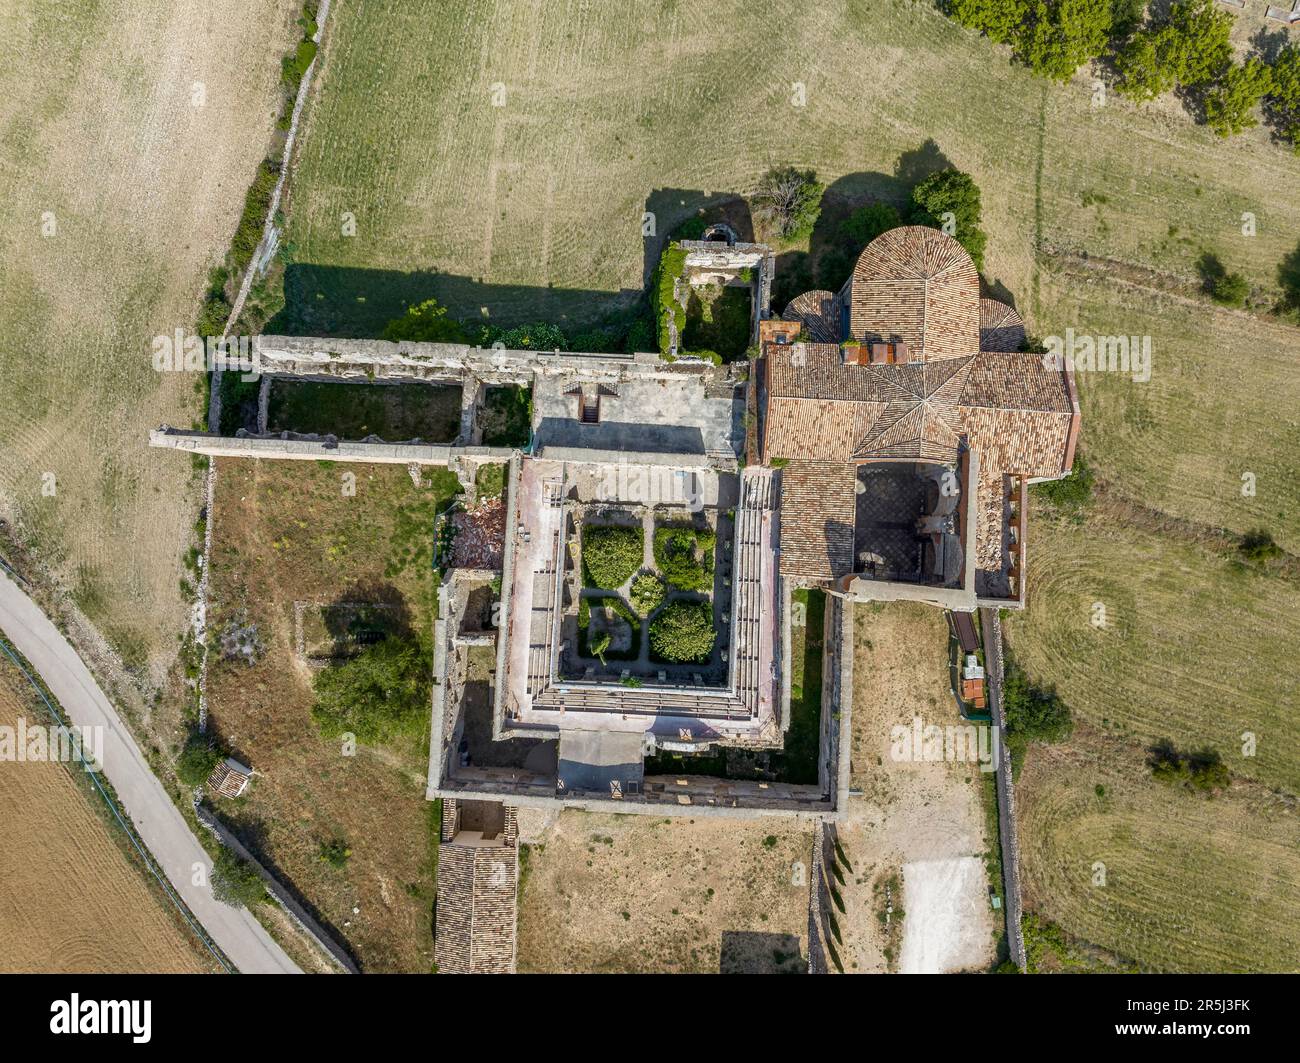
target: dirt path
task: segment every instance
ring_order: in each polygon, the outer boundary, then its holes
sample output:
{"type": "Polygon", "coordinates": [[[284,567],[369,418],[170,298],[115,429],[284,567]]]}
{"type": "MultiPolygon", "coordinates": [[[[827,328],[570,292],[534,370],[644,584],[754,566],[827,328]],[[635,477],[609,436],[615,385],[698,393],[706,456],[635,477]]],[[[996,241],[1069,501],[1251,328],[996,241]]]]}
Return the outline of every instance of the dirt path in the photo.
{"type": "Polygon", "coordinates": [[[987,968],[993,959],[995,918],[988,901],[984,857],[988,845],[981,796],[982,779],[978,763],[894,761],[891,729],[920,717],[925,725],[959,725],[949,689],[946,628],[941,611],[925,606],[895,602],[880,608],[858,607],[852,728],[852,787],[862,795],[849,797],[847,818],[838,829],[840,844],[852,867],[839,887],[845,910],[836,912],[843,938],[839,952],[846,972],[951,971],[987,968]]]}

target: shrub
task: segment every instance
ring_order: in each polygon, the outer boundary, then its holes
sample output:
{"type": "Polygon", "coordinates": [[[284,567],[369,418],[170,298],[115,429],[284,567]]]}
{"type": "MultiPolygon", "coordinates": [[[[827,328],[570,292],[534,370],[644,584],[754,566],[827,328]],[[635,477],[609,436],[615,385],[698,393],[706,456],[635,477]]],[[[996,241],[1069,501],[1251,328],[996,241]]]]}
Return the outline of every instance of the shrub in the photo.
{"type": "Polygon", "coordinates": [[[1076,452],[1073,466],[1070,475],[1060,480],[1042,482],[1033,486],[1033,490],[1038,496],[1061,508],[1077,510],[1081,509],[1090,501],[1095,481],[1094,474],[1081,452],[1076,452]]]}
{"type": "Polygon", "coordinates": [[[222,846],[214,859],[211,883],[213,897],[232,907],[251,907],[266,900],[268,896],[263,880],[255,868],[232,851],[222,846]]]}
{"type": "Polygon", "coordinates": [[[654,535],[654,555],[657,567],[669,584],[683,591],[706,591],[711,589],[713,581],[713,554],[716,540],[713,532],[685,526],[657,528],[654,535]]]}
{"type": "Polygon", "coordinates": [[[600,660],[603,666],[605,663],[605,653],[609,650],[612,639],[607,631],[596,636],[591,642],[589,646],[589,653],[600,660]]]}
{"type": "Polygon", "coordinates": [[[982,271],[984,250],[987,238],[981,227],[981,198],[979,188],[967,173],[950,169],[930,175],[913,189],[910,223],[941,229],[948,223],[952,235],[970,255],[977,269],[982,271]]]}
{"type": "Polygon", "coordinates": [[[784,241],[795,242],[810,236],[820,214],[824,186],[817,181],[815,170],[800,171],[791,165],[772,168],[764,174],[752,199],[754,217],[768,230],[784,241]]]}
{"type": "Polygon", "coordinates": [[[331,841],[320,843],[318,856],[320,860],[336,868],[343,868],[352,854],[351,850],[343,840],[336,839],[331,841]]]}
{"type": "Polygon", "coordinates": [[[301,81],[317,52],[317,45],[314,41],[303,39],[298,42],[294,52],[282,58],[282,80],[289,89],[291,93],[296,94],[301,81]]]}
{"type": "Polygon", "coordinates": [[[657,657],[666,661],[681,663],[707,661],[716,639],[712,621],[712,610],[707,602],[671,602],[660,612],[650,626],[650,646],[657,657]]]}
{"type": "Polygon", "coordinates": [[[1257,564],[1261,564],[1281,556],[1282,550],[1275,542],[1267,530],[1261,528],[1250,531],[1244,535],[1238,547],[1243,556],[1249,561],[1257,564]]]}
{"type": "Polygon", "coordinates": [[[508,465],[501,463],[493,463],[480,466],[476,474],[475,484],[478,500],[499,498],[504,495],[508,465]]]}
{"type": "Polygon", "coordinates": [[[1147,764],[1151,769],[1154,778],[1172,785],[1181,785],[1192,790],[1209,791],[1226,788],[1230,784],[1231,776],[1219,753],[1211,748],[1205,747],[1181,754],[1169,738],[1161,738],[1149,747],[1147,764]]]}
{"type": "Polygon", "coordinates": [[[665,593],[665,587],[661,580],[651,573],[643,573],[634,579],[630,589],[630,597],[632,605],[642,616],[647,616],[664,601],[665,593]]]}
{"type": "Polygon", "coordinates": [[[1012,757],[1014,770],[1018,771],[1027,745],[1032,741],[1051,743],[1062,741],[1070,735],[1073,726],[1070,712],[1053,687],[1042,687],[1030,680],[1007,654],[1002,693],[1003,705],[1006,721],[1008,746],[1012,757]]]}
{"type": "Polygon", "coordinates": [[[176,762],[176,774],[180,781],[188,787],[197,787],[203,785],[221,760],[223,755],[219,749],[204,735],[195,730],[189,735],[176,762]]]}
{"type": "Polygon", "coordinates": [[[1018,35],[1029,16],[1029,0],[949,0],[945,12],[962,25],[981,32],[997,43],[1011,43],[1018,35]]]}
{"type": "Polygon", "coordinates": [[[431,342],[462,343],[467,341],[467,334],[460,322],[448,316],[448,310],[433,299],[428,299],[417,305],[409,307],[404,315],[388,322],[382,333],[384,340],[431,342]]]}
{"type": "Polygon", "coordinates": [[[489,344],[502,343],[507,349],[544,351],[569,350],[568,341],[562,330],[557,326],[548,322],[536,322],[503,330],[488,330],[487,335],[489,344]]]}
{"type": "Polygon", "coordinates": [[[582,556],[586,585],[605,590],[616,590],[626,583],[641,566],[643,561],[643,541],[641,529],[621,526],[584,527],[582,542],[582,556]]]}
{"type": "Polygon", "coordinates": [[[375,744],[418,729],[426,719],[431,695],[431,668],[427,655],[419,644],[391,635],[363,649],[356,656],[322,670],[315,679],[316,704],[311,712],[324,737],[335,737],[350,731],[363,743],[375,744]]]}

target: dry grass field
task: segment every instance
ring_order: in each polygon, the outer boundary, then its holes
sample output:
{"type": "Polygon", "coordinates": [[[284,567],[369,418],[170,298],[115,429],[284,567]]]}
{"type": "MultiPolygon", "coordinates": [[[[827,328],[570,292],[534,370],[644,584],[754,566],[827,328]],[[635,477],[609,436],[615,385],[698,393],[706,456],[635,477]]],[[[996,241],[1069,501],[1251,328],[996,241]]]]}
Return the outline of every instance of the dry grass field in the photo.
{"type": "Polygon", "coordinates": [[[1300,723],[1296,716],[1293,621],[1300,607],[1300,590],[1294,583],[1248,569],[1202,545],[1122,524],[1100,513],[1083,525],[1048,519],[1039,506],[1033,511],[1029,545],[1029,609],[1008,621],[1008,642],[1029,675],[1055,684],[1075,717],[1099,730],[1121,736],[1140,750],[1159,738],[1170,737],[1180,749],[1209,745],[1219,751],[1232,774],[1293,793],[1300,791],[1300,723]],[[1094,603],[1105,605],[1105,627],[1093,626],[1094,603]],[[1245,732],[1255,735],[1255,754],[1242,756],[1245,732]]]}
{"type": "Polygon", "coordinates": [[[1239,784],[1212,799],[1174,790],[1150,778],[1132,744],[1089,728],[1076,732],[1068,746],[1034,748],[1020,779],[1017,793],[1022,851],[1022,882],[1026,908],[1121,957],[1136,959],[1143,969],[1166,971],[1297,971],[1300,967],[1300,855],[1296,843],[1300,823],[1294,803],[1253,784],[1239,784]]]}
{"type": "Polygon", "coordinates": [[[99,3],[4,4],[0,19],[6,57],[0,75],[0,394],[0,514],[139,675],[156,684],[176,655],[176,636],[187,620],[179,583],[198,508],[198,482],[188,461],[146,448],[147,431],[164,421],[188,426],[200,412],[199,374],[158,374],[152,367],[152,337],[192,328],[208,268],[219,262],[231,239],[249,182],[273,131],[280,65],[297,5],[293,0],[232,0],[219,8],[192,0],[111,0],[99,3]]]}
{"type": "Polygon", "coordinates": [[[594,814],[566,809],[522,855],[518,932],[518,967],[521,972],[798,972],[807,970],[809,883],[812,849],[812,828],[791,822],[594,814]]]}
{"type": "MultiPolygon", "coordinates": [[[[0,970],[10,973],[50,973],[201,972],[217,969],[213,958],[185,924],[145,868],[78,764],[6,762],[0,765],[0,942],[0,970]]],[[[20,716],[33,725],[49,721],[29,685],[6,659],[0,666],[0,726],[15,727],[20,716]]]]}
{"type": "Polygon", "coordinates": [[[256,664],[212,653],[209,676],[211,727],[236,754],[258,772],[247,794],[236,801],[220,800],[217,811],[317,914],[368,971],[429,971],[433,956],[432,921],[436,860],[433,804],[424,799],[429,727],[390,748],[356,747],[355,756],[344,755],[340,742],[323,740],[311,717],[313,668],[297,651],[295,603],[380,602],[404,619],[411,632],[431,644],[435,586],[426,544],[423,558],[410,555],[447,492],[447,473],[417,489],[403,466],[223,460],[219,463],[212,566],[212,629],[218,636],[232,625],[256,628],[256,664]],[[352,853],[341,868],[323,860],[320,846],[341,841],[352,853]],[[356,473],[355,496],[343,495],[344,474],[356,473]]]}

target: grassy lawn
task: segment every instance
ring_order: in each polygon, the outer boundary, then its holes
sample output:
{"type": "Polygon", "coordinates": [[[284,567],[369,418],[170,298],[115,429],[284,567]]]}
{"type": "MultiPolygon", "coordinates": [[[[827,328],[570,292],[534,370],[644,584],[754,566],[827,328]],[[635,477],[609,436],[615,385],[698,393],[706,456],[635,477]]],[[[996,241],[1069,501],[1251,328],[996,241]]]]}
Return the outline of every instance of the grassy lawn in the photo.
{"type": "Polygon", "coordinates": [[[455,440],[460,425],[461,389],[457,386],[414,384],[381,384],[275,380],[272,385],[268,413],[269,431],[331,434],[354,441],[373,434],[392,442],[418,438],[428,443],[445,444],[455,440]]]}
{"type": "Polygon", "coordinates": [[[432,963],[432,913],[436,840],[433,806],[424,799],[429,724],[381,749],[357,745],[354,756],[338,742],[324,740],[311,717],[314,668],[297,653],[296,604],[381,603],[386,624],[399,625],[413,639],[431,646],[436,587],[431,564],[431,518],[460,486],[446,470],[423,470],[422,486],[416,488],[404,467],[222,460],[214,513],[211,626],[217,637],[231,623],[254,624],[261,649],[253,665],[212,655],[209,676],[210,725],[234,753],[260,773],[243,799],[219,802],[218,812],[351,949],[365,970],[427,971],[432,963]],[[342,841],[352,854],[341,867],[322,859],[322,845],[342,841]],[[355,495],[343,494],[341,476],[356,473],[355,495]]]}

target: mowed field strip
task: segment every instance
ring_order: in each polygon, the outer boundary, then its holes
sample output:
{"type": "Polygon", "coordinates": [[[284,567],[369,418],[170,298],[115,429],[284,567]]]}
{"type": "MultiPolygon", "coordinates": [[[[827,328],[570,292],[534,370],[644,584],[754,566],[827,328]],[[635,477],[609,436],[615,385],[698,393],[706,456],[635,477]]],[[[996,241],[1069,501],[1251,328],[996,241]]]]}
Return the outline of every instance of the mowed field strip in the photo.
{"type": "Polygon", "coordinates": [[[8,58],[0,72],[0,393],[0,511],[132,666],[158,679],[172,659],[187,616],[178,584],[198,507],[198,486],[189,462],[146,448],[147,431],[164,421],[188,426],[200,412],[199,374],[155,373],[152,363],[152,337],[192,328],[207,270],[221,259],[234,231],[244,195],[273,130],[276,88],[297,5],[291,0],[233,0],[217,9],[194,0],[109,0],[103,4],[5,5],[0,21],[8,58]]]}
{"type": "MultiPolygon", "coordinates": [[[[214,960],[192,933],[182,928],[181,917],[162,896],[136,854],[128,849],[124,833],[108,819],[108,811],[87,780],[74,779],[73,773],[85,774],[79,764],[7,762],[0,764],[0,896],[0,971],[27,973],[203,972],[216,969],[214,960]]],[[[50,722],[27,683],[7,660],[0,664],[0,726],[15,727],[22,716],[31,727],[50,722]]]]}
{"type": "Polygon", "coordinates": [[[1137,958],[1144,968],[1164,971],[1293,972],[1300,968],[1300,855],[1296,843],[1300,822],[1293,804],[1253,784],[1239,784],[1211,800],[1175,791],[1145,774],[1138,750],[1091,730],[1077,735],[1068,746],[1035,749],[1020,778],[1017,792],[1026,908],[1123,957],[1137,958]]]}

